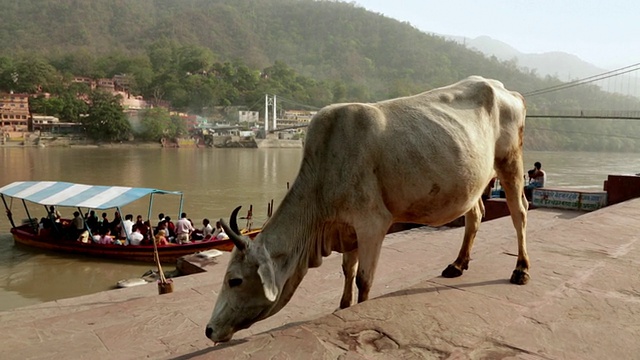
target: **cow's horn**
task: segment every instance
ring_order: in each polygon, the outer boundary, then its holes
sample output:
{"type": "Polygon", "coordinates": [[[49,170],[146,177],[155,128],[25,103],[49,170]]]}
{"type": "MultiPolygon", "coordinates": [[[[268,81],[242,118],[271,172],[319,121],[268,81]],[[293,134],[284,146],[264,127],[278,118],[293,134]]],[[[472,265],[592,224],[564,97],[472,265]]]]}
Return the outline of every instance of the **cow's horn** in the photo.
{"type": "Polygon", "coordinates": [[[228,226],[224,219],[220,219],[220,223],[228,237],[231,239],[234,244],[240,251],[244,251],[248,245],[248,241],[243,236],[238,233],[237,229],[237,225],[236,218],[237,214],[241,207],[237,207],[232,213],[231,218],[231,226],[228,226]]]}
{"type": "Polygon", "coordinates": [[[238,228],[237,221],[237,215],[239,212],[242,206],[237,206],[232,212],[230,218],[230,227],[233,232],[239,235],[240,235],[241,232],[240,231],[238,228]]]}

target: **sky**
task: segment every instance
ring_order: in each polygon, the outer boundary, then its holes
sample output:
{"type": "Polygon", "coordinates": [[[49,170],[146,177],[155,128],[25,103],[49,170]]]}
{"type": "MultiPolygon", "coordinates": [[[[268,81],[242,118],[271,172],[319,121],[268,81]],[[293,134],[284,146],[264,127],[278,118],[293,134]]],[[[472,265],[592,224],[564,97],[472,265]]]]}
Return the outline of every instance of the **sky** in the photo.
{"type": "Polygon", "coordinates": [[[608,1],[588,0],[440,0],[355,0],[350,2],[374,12],[409,23],[425,32],[474,38],[485,35],[508,44],[523,53],[541,53],[555,51],[560,51],[576,55],[585,61],[606,69],[613,69],[633,64],[640,63],[640,2],[636,0],[612,0],[608,1]]]}

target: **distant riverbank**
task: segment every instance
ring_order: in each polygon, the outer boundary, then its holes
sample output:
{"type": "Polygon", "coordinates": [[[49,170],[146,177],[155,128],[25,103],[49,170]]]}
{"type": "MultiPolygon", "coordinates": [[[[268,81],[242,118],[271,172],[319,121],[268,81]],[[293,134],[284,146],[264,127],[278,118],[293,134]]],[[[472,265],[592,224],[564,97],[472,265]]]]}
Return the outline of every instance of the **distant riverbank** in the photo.
{"type": "Polygon", "coordinates": [[[117,142],[101,142],[89,140],[60,137],[55,139],[38,141],[39,142],[17,141],[8,141],[0,144],[0,148],[5,147],[17,148],[24,147],[39,147],[43,148],[50,147],[60,147],[83,148],[158,148],[162,148],[163,144],[159,142],[131,141],[117,142]]]}

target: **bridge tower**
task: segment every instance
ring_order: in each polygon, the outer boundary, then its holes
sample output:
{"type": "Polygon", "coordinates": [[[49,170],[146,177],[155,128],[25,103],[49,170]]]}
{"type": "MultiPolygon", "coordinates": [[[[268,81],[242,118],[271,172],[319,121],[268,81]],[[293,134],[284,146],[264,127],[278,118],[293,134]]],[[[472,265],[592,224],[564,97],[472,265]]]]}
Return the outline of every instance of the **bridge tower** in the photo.
{"type": "Polygon", "coordinates": [[[264,122],[265,130],[265,134],[269,132],[269,108],[271,105],[272,113],[272,124],[271,131],[276,130],[277,126],[276,117],[277,100],[276,95],[269,96],[271,95],[265,93],[265,113],[264,122]]]}

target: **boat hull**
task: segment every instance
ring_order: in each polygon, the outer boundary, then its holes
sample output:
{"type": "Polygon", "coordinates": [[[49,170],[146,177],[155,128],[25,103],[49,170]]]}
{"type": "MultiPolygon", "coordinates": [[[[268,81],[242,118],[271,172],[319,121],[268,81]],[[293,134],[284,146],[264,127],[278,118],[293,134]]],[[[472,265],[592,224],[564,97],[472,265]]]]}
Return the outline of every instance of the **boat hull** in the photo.
{"type": "MultiPolygon", "coordinates": [[[[150,263],[154,263],[154,249],[153,245],[124,246],[122,245],[89,243],[59,239],[52,236],[41,236],[34,234],[32,228],[28,226],[21,226],[11,229],[15,243],[34,248],[45,250],[103,258],[150,263]]],[[[234,246],[233,242],[228,239],[223,240],[216,240],[198,241],[187,244],[177,245],[179,244],[162,245],[157,247],[160,258],[162,263],[174,262],[179,258],[183,256],[203,251],[214,249],[222,251],[231,251],[234,246]]],[[[251,237],[257,235],[258,231],[254,231],[247,235],[251,237]]]]}

